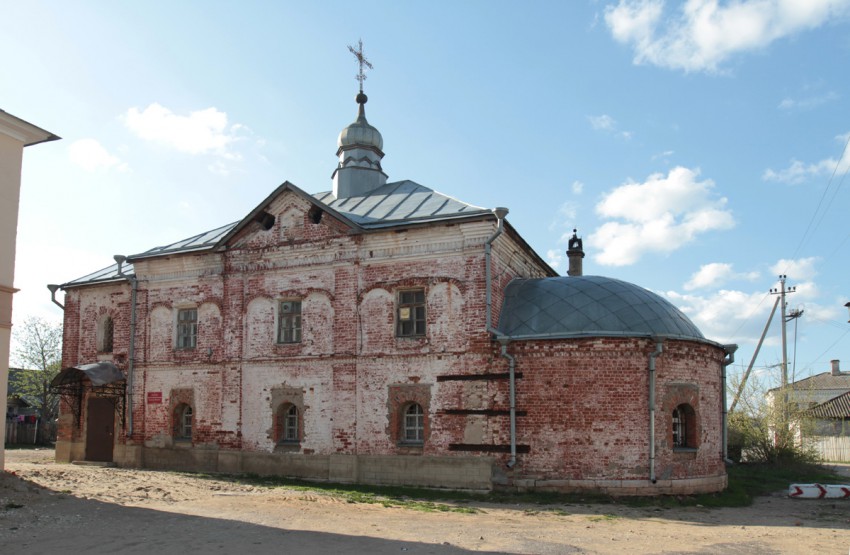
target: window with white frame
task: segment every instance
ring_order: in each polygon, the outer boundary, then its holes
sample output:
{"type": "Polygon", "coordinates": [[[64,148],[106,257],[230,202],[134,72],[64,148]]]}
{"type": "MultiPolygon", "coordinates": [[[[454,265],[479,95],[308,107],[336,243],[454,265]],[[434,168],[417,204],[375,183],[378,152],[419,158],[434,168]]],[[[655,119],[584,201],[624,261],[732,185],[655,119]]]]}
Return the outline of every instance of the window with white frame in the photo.
{"type": "Polygon", "coordinates": [[[197,308],[187,308],[183,309],[179,309],[177,313],[176,340],[176,347],[179,349],[192,349],[196,347],[197,343],[197,331],[198,313],[197,308]]]}
{"type": "Polygon", "coordinates": [[[426,322],[425,293],[424,289],[414,289],[412,290],[403,290],[398,292],[397,325],[397,337],[413,337],[426,335],[426,322]]]}
{"type": "Polygon", "coordinates": [[[402,418],[402,428],[401,432],[402,443],[413,444],[422,444],[424,441],[424,428],[425,420],[423,408],[419,403],[410,403],[404,407],[402,418]]]}
{"type": "Polygon", "coordinates": [[[193,410],[190,405],[183,403],[176,408],[174,413],[175,419],[174,434],[176,440],[188,441],[192,439],[193,419],[193,410]]]}
{"type": "Polygon", "coordinates": [[[686,418],[679,406],[673,410],[672,419],[672,429],[673,447],[681,447],[685,446],[686,438],[686,418]]]}
{"type": "Polygon", "coordinates": [[[279,436],[278,443],[283,444],[290,444],[300,442],[299,423],[299,412],[297,406],[290,404],[286,404],[281,407],[278,414],[279,422],[278,421],[279,436]]]}
{"type": "Polygon", "coordinates": [[[277,343],[299,343],[302,337],[301,318],[301,300],[284,300],[279,303],[278,310],[278,320],[277,343]]]}
{"type": "Polygon", "coordinates": [[[674,408],[672,414],[672,443],[674,449],[685,449],[697,447],[696,420],[696,414],[691,404],[683,403],[674,408]]]}

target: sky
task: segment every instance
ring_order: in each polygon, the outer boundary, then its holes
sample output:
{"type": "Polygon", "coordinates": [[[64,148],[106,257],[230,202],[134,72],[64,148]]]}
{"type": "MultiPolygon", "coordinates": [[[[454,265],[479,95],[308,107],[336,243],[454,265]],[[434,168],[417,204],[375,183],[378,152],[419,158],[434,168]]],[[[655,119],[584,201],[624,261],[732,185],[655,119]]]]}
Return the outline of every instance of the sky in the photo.
{"type": "MultiPolygon", "coordinates": [[[[850,179],[850,0],[664,0],[349,2],[152,0],[148,2],[0,0],[5,25],[0,37],[0,108],[63,138],[25,149],[17,246],[13,322],[34,316],[61,321],[61,310],[51,303],[46,283],[63,283],[110,265],[114,254],[134,254],[240,220],[284,180],[310,193],[331,190],[338,132],[356,118],[357,64],[347,47],[360,41],[374,69],[366,72],[367,118],[384,137],[384,169],[391,181],[408,179],[477,206],[510,208],[508,220],[544,259],[564,274],[567,242],[575,227],[585,243],[584,273],[631,281],[664,297],[684,311],[713,342],[739,344],[731,375],[740,374],[750,361],[776,297],[779,274],[787,275],[788,307],[804,313],[788,324],[789,376],[796,379],[829,370],[829,360],[840,359],[850,371],[850,325],[844,304],[850,301],[850,179]]],[[[778,315],[753,366],[762,380],[777,382],[782,354],[778,315]]]]}

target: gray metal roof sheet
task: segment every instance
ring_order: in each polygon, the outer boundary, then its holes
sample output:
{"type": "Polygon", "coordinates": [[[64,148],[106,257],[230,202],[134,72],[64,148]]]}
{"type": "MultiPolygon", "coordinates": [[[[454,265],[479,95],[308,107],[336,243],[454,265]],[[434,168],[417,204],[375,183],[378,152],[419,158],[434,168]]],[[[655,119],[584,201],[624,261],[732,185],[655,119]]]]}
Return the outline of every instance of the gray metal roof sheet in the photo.
{"type": "Polygon", "coordinates": [[[338,199],[330,192],[324,192],[313,195],[315,199],[346,216],[365,229],[371,229],[411,223],[433,221],[491,213],[489,209],[471,205],[408,180],[387,184],[365,195],[338,199]]]}
{"type": "Polygon", "coordinates": [[[821,418],[832,418],[845,419],[850,418],[850,392],[847,392],[830,400],[807,410],[806,413],[814,417],[821,418]]]}
{"type": "Polygon", "coordinates": [[[232,230],[239,222],[234,222],[224,226],[163,246],[155,247],[141,253],[133,255],[132,258],[140,258],[177,253],[189,252],[199,250],[203,250],[214,247],[222,237],[232,230]]]}
{"type": "MultiPolygon", "coordinates": [[[[338,199],[330,192],[322,192],[311,195],[316,202],[347,218],[356,225],[366,230],[451,219],[490,214],[490,210],[463,202],[411,181],[406,180],[387,184],[365,195],[338,199]]],[[[129,257],[137,259],[212,249],[242,222],[241,220],[170,244],[156,247],[129,257]]],[[[116,264],[66,283],[61,286],[74,286],[120,279],[116,264]]],[[[124,264],[125,275],[133,275],[132,265],[124,264]]],[[[304,194],[300,189],[288,184],[292,188],[304,194]]]]}
{"type": "Polygon", "coordinates": [[[601,336],[655,336],[706,341],[699,329],[674,305],[658,295],[631,283],[600,276],[581,276],[512,280],[506,289],[498,330],[502,334],[518,339],[601,336]]]}
{"type": "MultiPolygon", "coordinates": [[[[118,267],[116,263],[87,275],[68,282],[61,285],[62,288],[70,287],[94,283],[122,280],[125,278],[118,274],[118,267]]],[[[122,269],[125,277],[134,276],[134,269],[133,265],[125,262],[122,269]]]]}

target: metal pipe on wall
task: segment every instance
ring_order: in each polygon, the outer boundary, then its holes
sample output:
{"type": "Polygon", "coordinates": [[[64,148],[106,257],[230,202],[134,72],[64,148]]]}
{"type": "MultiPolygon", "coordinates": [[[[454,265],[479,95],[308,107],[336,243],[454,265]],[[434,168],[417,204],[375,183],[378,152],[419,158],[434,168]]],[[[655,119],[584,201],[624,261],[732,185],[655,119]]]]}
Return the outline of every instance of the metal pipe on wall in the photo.
{"type": "Polygon", "coordinates": [[[657,481],[655,471],[655,457],[656,453],[655,444],[655,414],[656,410],[655,405],[656,397],[655,393],[656,375],[656,359],[663,351],[663,340],[659,338],[655,338],[656,344],[655,350],[649,354],[649,435],[650,451],[649,455],[650,475],[650,480],[654,485],[657,481]]]}

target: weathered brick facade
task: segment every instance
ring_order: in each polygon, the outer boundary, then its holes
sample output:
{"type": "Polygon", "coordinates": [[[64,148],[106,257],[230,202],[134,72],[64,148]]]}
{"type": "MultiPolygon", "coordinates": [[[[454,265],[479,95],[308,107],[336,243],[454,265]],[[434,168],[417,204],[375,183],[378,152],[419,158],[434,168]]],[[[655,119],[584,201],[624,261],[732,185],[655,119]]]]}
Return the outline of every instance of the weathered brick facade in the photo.
{"type": "MultiPolygon", "coordinates": [[[[651,480],[649,424],[649,361],[658,337],[584,337],[496,341],[486,326],[485,244],[491,240],[492,323],[498,325],[507,286],[516,278],[551,278],[554,273],[507,223],[500,236],[498,218],[486,209],[460,210],[451,217],[401,220],[384,227],[355,223],[344,216],[348,199],[331,199],[327,204],[286,183],[216,243],[152,251],[131,257],[132,275],[113,271],[66,284],[63,367],[110,360],[127,375],[127,399],[116,405],[112,459],[125,466],[284,475],[323,480],[476,489],[499,487],[568,490],[592,489],[620,493],[682,493],[720,490],[726,483],[721,441],[721,372],[725,351],[711,342],[666,338],[655,370],[655,481],[651,480]],[[423,314],[399,306],[404,291],[424,298],[424,330],[400,325],[423,314]],[[673,411],[687,407],[687,442],[673,445],[673,411]],[[511,383],[515,383],[516,435],[511,435],[511,383]],[[189,331],[177,319],[189,313],[197,328],[189,331]],[[112,329],[112,350],[103,338],[112,329]]],[[[58,460],[87,459],[101,422],[89,421],[88,389],[81,398],[64,397],[57,456],[58,460]]],[[[422,186],[403,182],[391,186],[419,192],[422,186]]]]}

